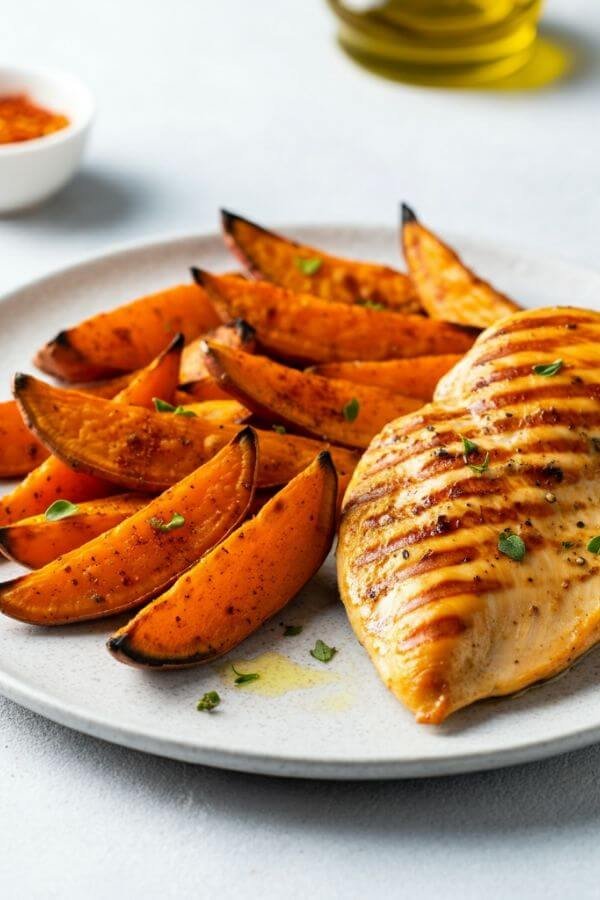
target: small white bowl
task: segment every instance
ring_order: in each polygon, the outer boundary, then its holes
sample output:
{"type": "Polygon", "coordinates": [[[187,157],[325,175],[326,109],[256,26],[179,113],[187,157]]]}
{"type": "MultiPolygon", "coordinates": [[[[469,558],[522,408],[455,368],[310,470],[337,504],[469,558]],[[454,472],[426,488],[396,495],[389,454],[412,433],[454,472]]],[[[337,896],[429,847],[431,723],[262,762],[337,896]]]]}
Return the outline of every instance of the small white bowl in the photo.
{"type": "Polygon", "coordinates": [[[65,115],[69,120],[68,126],[47,136],[17,143],[0,145],[0,214],[16,211],[38,204],[56,192],[70,180],[78,167],[94,114],[94,101],[87,87],[77,78],[69,74],[49,69],[8,66],[0,66],[0,96],[24,93],[37,103],[53,112],[65,115]]]}

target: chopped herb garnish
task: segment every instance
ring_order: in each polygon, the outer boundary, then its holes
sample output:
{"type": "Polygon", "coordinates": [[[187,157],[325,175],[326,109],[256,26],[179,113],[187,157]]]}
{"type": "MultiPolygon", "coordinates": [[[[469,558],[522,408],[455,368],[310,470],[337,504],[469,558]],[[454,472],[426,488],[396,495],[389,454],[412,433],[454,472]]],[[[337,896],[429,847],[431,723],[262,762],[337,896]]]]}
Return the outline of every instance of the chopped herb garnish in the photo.
{"type": "Polygon", "coordinates": [[[561,369],[563,365],[563,359],[558,359],[549,364],[542,364],[533,366],[532,370],[535,374],[547,377],[551,377],[557,374],[561,369]]]}
{"type": "Polygon", "coordinates": [[[381,311],[385,309],[384,304],[370,299],[363,300],[358,300],[357,303],[364,308],[369,309],[376,311],[381,311]]]}
{"type": "Polygon", "coordinates": [[[597,535],[590,540],[587,546],[588,551],[597,555],[600,554],[600,535],[597,535]]]}
{"type": "Polygon", "coordinates": [[[505,555],[514,560],[519,562],[523,560],[526,554],[526,547],[524,541],[516,534],[508,532],[502,532],[499,537],[498,542],[498,550],[505,555]]]}
{"type": "Polygon", "coordinates": [[[349,402],[344,405],[343,410],[343,415],[346,421],[351,422],[355,421],[358,415],[360,410],[360,406],[359,402],[356,398],[352,398],[349,402]]]}
{"type": "Polygon", "coordinates": [[[154,397],[153,402],[156,412],[165,412],[174,413],[176,408],[176,407],[166,401],[156,397],[154,397]]]}
{"type": "Polygon", "coordinates": [[[569,541],[565,541],[561,542],[562,549],[570,549],[575,546],[575,542],[569,541]]]}
{"type": "Polygon", "coordinates": [[[478,445],[467,438],[461,435],[461,439],[463,444],[463,450],[465,461],[468,456],[479,452],[479,448],[478,445]]]}
{"type": "Polygon", "coordinates": [[[169,413],[189,417],[197,417],[197,414],[193,410],[187,409],[183,406],[175,406],[159,398],[153,398],[154,407],[157,412],[169,413]]]}
{"type": "Polygon", "coordinates": [[[300,634],[303,629],[303,625],[287,625],[284,629],[283,636],[285,637],[296,636],[300,634]]]}
{"type": "Polygon", "coordinates": [[[473,464],[469,464],[470,469],[477,474],[483,474],[489,467],[489,461],[490,455],[487,451],[485,457],[483,461],[480,465],[473,464]]]}
{"type": "Polygon", "coordinates": [[[148,520],[149,523],[154,530],[165,533],[183,526],[185,522],[185,518],[179,513],[174,513],[170,521],[166,523],[161,519],[157,517],[153,517],[148,520]]]}
{"type": "Polygon", "coordinates": [[[285,426],[279,424],[275,424],[273,425],[272,426],[272,430],[277,433],[282,435],[286,434],[286,430],[285,426]]]}
{"type": "Polygon", "coordinates": [[[54,522],[74,515],[79,512],[79,507],[67,500],[57,500],[48,507],[44,514],[47,521],[54,522]]]}
{"type": "Polygon", "coordinates": [[[310,650],[311,656],[319,661],[327,663],[333,658],[337,651],[336,647],[331,647],[324,643],[322,640],[318,639],[315,644],[314,648],[310,650]]]}
{"type": "Polygon", "coordinates": [[[323,260],[317,257],[309,258],[296,257],[296,265],[299,271],[304,275],[311,276],[317,273],[323,264],[323,260]]]}
{"type": "Polygon", "coordinates": [[[258,680],[260,677],[260,673],[241,673],[236,670],[235,666],[232,665],[233,672],[237,675],[234,681],[234,685],[240,685],[258,680]]]}
{"type": "Polygon", "coordinates": [[[219,695],[216,691],[210,691],[205,693],[201,699],[197,703],[197,711],[212,711],[221,703],[221,699],[219,695]]]}

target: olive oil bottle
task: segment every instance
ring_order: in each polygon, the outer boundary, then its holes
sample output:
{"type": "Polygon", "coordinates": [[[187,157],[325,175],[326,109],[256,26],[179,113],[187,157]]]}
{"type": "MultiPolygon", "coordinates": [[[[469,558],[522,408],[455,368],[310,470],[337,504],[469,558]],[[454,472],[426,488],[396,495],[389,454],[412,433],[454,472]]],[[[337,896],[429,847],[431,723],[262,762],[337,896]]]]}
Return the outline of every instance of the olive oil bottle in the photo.
{"type": "Polygon", "coordinates": [[[381,72],[415,82],[454,85],[474,85],[510,75],[519,69],[530,59],[535,41],[543,0],[388,0],[367,4],[346,3],[342,0],[327,0],[340,20],[339,38],[343,47],[358,60],[381,72]]]}

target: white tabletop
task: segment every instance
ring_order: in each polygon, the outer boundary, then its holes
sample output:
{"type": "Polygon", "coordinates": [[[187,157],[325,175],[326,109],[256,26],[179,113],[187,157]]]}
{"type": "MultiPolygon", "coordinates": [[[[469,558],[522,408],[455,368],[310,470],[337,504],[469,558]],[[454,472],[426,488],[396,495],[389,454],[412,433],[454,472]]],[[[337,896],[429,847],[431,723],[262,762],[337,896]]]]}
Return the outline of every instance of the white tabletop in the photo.
{"type": "MultiPolygon", "coordinates": [[[[599,58],[600,6],[587,0],[549,0],[546,20],[554,33],[574,41],[581,64],[571,80],[537,93],[434,91],[380,81],[356,68],[335,48],[333,23],[322,0],[218,0],[105,0],[101,3],[19,0],[2,19],[2,52],[8,61],[44,63],[72,70],[88,80],[99,100],[99,115],[83,171],[59,197],[33,213],[0,221],[2,248],[0,291],[114,243],[160,234],[213,229],[220,204],[267,222],[394,222],[398,200],[407,199],[435,228],[492,239],[598,266],[600,143],[599,58]]],[[[597,896],[600,873],[600,751],[597,747],[542,763],[469,777],[381,784],[345,784],[280,781],[204,769],[142,755],[76,734],[0,699],[0,895],[7,898],[204,897],[218,891],[223,898],[276,896],[350,898],[370,895],[475,898],[597,896]]]]}

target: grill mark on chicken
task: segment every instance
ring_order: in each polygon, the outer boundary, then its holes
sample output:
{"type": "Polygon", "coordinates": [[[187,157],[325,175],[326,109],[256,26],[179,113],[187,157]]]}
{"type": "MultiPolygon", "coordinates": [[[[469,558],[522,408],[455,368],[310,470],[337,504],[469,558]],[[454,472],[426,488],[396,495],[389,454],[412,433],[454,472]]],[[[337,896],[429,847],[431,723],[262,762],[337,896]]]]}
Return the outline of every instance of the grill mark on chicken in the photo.
{"type": "MultiPolygon", "coordinates": [[[[536,354],[549,356],[549,361],[556,357],[558,351],[564,351],[566,347],[570,347],[587,342],[597,340],[598,336],[597,330],[578,329],[572,332],[565,332],[565,335],[554,335],[546,337],[539,336],[533,345],[531,338],[522,341],[513,343],[507,342],[493,348],[481,356],[475,358],[472,363],[475,368],[518,353],[530,353],[534,350],[536,354]]],[[[488,346],[485,341],[482,346],[488,346]]],[[[492,337],[497,338],[496,333],[492,337]]],[[[494,345],[490,339],[490,344],[494,345]]]]}
{"type": "Polygon", "coordinates": [[[359,567],[382,559],[400,550],[416,545],[440,535],[453,533],[461,529],[483,525],[493,526],[514,524],[527,519],[545,519],[552,513],[550,504],[543,500],[536,503],[532,502],[498,508],[490,506],[468,510],[461,516],[449,517],[445,515],[438,516],[435,521],[409,531],[396,537],[391,543],[373,545],[355,559],[355,565],[359,567]]]}
{"type": "Polygon", "coordinates": [[[582,324],[597,326],[597,321],[593,314],[585,316],[584,311],[574,309],[572,313],[566,311],[553,314],[549,316],[539,315],[524,317],[506,324],[500,328],[492,330],[488,341],[496,337],[517,333],[521,331],[548,327],[559,328],[580,328],[582,324]]]}
{"type": "Polygon", "coordinates": [[[438,641],[444,638],[455,637],[463,632],[467,629],[467,624],[458,616],[444,616],[419,626],[406,638],[402,641],[401,645],[403,649],[410,649],[425,643],[430,643],[438,641]]]}
{"type": "Polygon", "coordinates": [[[574,384],[555,384],[541,385],[520,390],[499,394],[494,394],[489,397],[478,400],[470,405],[471,411],[476,414],[481,414],[491,410],[503,409],[507,406],[514,406],[527,403],[538,402],[542,400],[551,400],[584,398],[596,401],[600,400],[600,384],[578,383],[574,384]]]}

